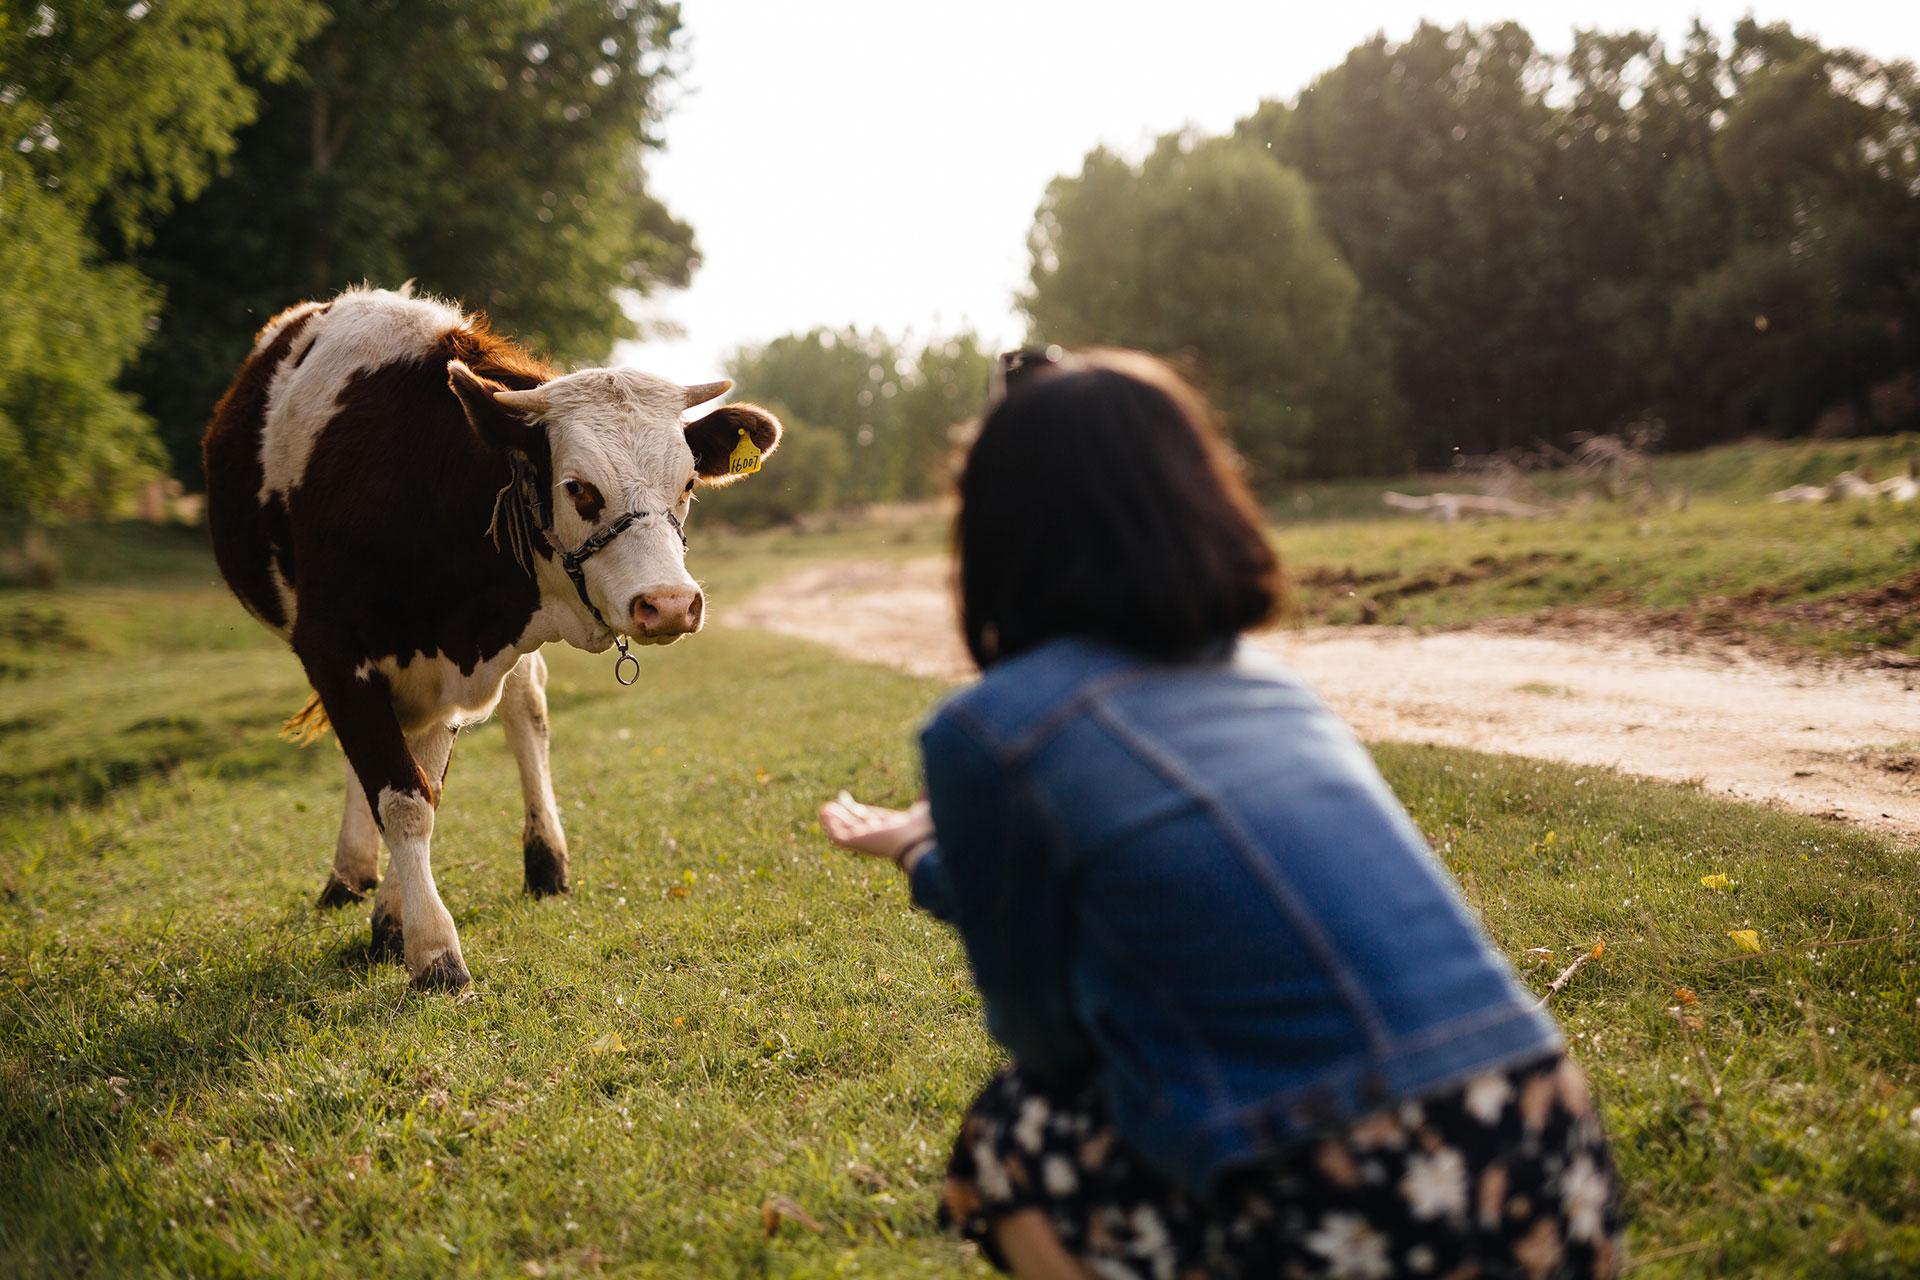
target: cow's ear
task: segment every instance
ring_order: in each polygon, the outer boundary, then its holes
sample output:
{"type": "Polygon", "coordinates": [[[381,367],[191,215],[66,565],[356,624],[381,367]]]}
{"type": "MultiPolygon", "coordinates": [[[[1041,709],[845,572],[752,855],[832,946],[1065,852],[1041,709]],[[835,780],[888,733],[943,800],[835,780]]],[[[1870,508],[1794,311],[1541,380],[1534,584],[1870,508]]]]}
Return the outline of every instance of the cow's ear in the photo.
{"type": "Polygon", "coordinates": [[[532,391],[514,391],[499,383],[475,375],[464,362],[454,358],[447,365],[449,385],[458,398],[469,421],[478,435],[491,446],[502,451],[511,450],[532,453],[544,431],[534,420],[545,407],[538,387],[532,391]]]}
{"type": "Polygon", "coordinates": [[[782,426],[773,414],[757,406],[746,404],[729,404],[685,426],[687,441],[693,452],[698,476],[708,485],[727,485],[758,470],[762,460],[776,450],[782,435],[782,426]]]}

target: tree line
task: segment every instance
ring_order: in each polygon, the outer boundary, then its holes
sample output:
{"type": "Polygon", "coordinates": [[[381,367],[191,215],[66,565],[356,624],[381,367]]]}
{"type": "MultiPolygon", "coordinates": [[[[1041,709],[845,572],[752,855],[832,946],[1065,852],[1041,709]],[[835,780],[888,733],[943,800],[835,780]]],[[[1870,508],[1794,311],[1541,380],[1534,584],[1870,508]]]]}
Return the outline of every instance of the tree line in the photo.
{"type": "Polygon", "coordinates": [[[1020,301],[1039,340],[1136,345],[1177,358],[1210,390],[1260,479],[1378,472],[1634,427],[1659,431],[1667,447],[1688,448],[1746,436],[1889,431],[1920,426],[1920,85],[1911,62],[1886,62],[1747,19],[1724,40],[1697,23],[1676,48],[1647,33],[1578,32],[1566,55],[1543,52],[1520,25],[1421,27],[1403,42],[1375,36],[1289,101],[1267,101],[1224,137],[1168,136],[1139,164],[1100,149],[1048,188],[1030,237],[1031,283],[1020,301]]]}
{"type": "MultiPolygon", "coordinates": [[[[1210,392],[1259,483],[1443,465],[1454,458],[1632,428],[1679,449],[1757,434],[1852,433],[1920,427],[1920,80],[1913,69],[1747,19],[1723,37],[1697,25],[1674,46],[1648,33],[1577,32],[1567,53],[1544,52],[1520,25],[1420,27],[1401,42],[1374,36],[1288,101],[1266,101],[1224,136],[1169,135],[1136,161],[1099,148],[1047,187],[1029,236],[1030,280],[1017,298],[1035,342],[1136,345],[1176,360],[1210,392]]],[[[369,279],[458,296],[561,362],[605,360],[616,341],[640,335],[634,300],[687,282],[700,259],[692,230],[649,193],[646,170],[682,59],[679,8],[660,0],[165,0],[107,6],[68,2],[0,5],[0,510],[104,509],[118,484],[162,466],[197,487],[199,431],[256,327],[287,302],[369,279]]],[[[794,422],[777,483],[746,486],[723,499],[745,519],[937,493],[956,424],[977,413],[991,361],[978,340],[817,329],[735,351],[729,372],[794,422]]]]}
{"type": "Polygon", "coordinates": [[[107,509],[116,487],[161,465],[197,488],[199,433],[255,330],[281,306],[360,282],[416,281],[422,290],[460,298],[560,361],[605,360],[615,341],[640,334],[631,303],[657,288],[684,285],[699,260],[692,231],[647,191],[646,168],[682,57],[678,5],[652,0],[155,0],[109,5],[51,0],[0,6],[0,510],[107,509]]]}
{"type": "Polygon", "coordinates": [[[966,424],[977,416],[989,381],[993,355],[974,332],[922,340],[851,328],[819,328],[736,349],[726,360],[728,376],[787,423],[777,465],[762,482],[727,489],[706,498],[724,518],[744,523],[769,523],[843,506],[926,499],[944,493],[949,482],[948,466],[966,424]]]}

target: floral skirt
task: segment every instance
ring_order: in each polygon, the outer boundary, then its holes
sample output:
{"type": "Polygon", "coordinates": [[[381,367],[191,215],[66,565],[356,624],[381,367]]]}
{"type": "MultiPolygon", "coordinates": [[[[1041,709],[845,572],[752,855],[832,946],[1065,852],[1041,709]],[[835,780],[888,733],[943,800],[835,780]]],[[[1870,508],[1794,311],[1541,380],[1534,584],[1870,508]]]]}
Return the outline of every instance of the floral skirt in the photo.
{"type": "Polygon", "coordinates": [[[978,1243],[995,1266],[1008,1269],[991,1236],[996,1221],[1032,1208],[1046,1214],[1067,1249],[1103,1280],[1195,1280],[1200,1277],[1308,1277],[1575,1280],[1616,1275],[1620,1264],[1618,1194],[1607,1142],[1579,1067],[1557,1055],[1521,1068],[1488,1073],[1446,1093],[1373,1114],[1339,1133],[1304,1144],[1271,1161],[1228,1175],[1208,1198],[1191,1197],[1137,1162],[1115,1137],[1096,1089],[1046,1092],[1012,1066],[997,1074],[971,1107],[951,1157],[939,1211],[942,1226],[978,1243]]]}

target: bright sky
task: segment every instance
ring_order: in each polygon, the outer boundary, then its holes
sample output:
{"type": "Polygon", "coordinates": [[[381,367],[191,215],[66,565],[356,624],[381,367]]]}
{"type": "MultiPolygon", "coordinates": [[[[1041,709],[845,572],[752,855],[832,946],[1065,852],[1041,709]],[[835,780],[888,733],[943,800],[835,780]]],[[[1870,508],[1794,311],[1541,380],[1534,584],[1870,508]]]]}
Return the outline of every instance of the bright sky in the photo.
{"type": "Polygon", "coordinates": [[[976,0],[966,5],[917,0],[683,0],[690,64],[651,174],[655,191],[694,227],[705,261],[689,290],[660,295],[648,310],[681,326],[683,339],[627,344],[619,359],[686,382],[715,377],[727,349],[820,325],[873,327],[925,336],[972,325],[1000,345],[1015,345],[1024,331],[1011,299],[1026,277],[1025,237],[1046,184],[1100,143],[1138,157],[1155,137],[1186,125],[1220,133],[1266,98],[1289,97],[1376,30],[1403,39],[1424,15],[1444,25],[1517,19],[1548,49],[1565,49],[1576,26],[1655,29],[1677,40],[1695,12],[1723,34],[1746,11],[1885,58],[1920,58],[1920,4],[1912,0],[1800,0],[1755,6],[1748,0],[1705,0],[1690,10],[1658,0],[1426,0],[1421,4],[1374,0],[1295,5],[1253,0],[976,0]]]}

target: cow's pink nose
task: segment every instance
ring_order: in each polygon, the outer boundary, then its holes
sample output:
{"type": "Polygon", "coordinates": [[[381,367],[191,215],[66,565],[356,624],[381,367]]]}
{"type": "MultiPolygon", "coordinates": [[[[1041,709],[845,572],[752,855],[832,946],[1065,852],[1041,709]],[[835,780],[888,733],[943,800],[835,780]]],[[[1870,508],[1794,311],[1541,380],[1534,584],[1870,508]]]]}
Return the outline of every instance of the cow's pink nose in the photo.
{"type": "Polygon", "coordinates": [[[631,633],[637,636],[672,636],[696,632],[701,628],[703,612],[703,595],[696,586],[660,588],[641,592],[634,597],[630,605],[631,633]]]}

